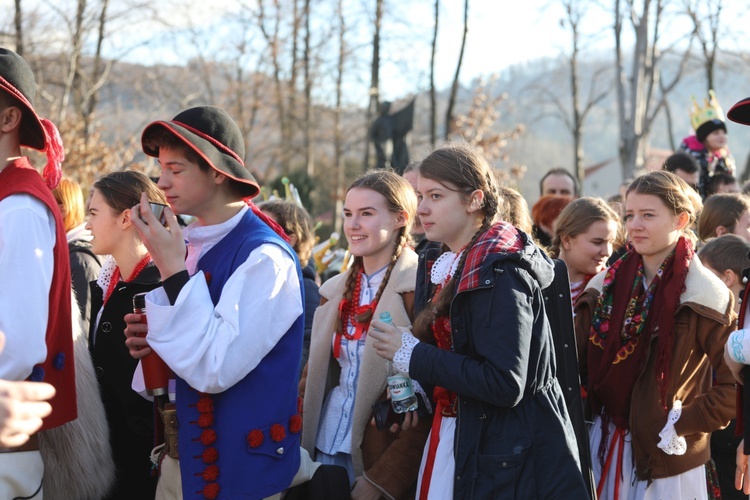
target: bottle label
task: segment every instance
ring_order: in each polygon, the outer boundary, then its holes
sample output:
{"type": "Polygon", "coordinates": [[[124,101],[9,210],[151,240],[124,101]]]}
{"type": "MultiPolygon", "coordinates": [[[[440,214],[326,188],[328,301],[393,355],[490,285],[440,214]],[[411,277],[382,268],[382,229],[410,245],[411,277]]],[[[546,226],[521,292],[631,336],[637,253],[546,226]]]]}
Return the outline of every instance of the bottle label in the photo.
{"type": "Polygon", "coordinates": [[[409,411],[415,411],[418,407],[418,401],[414,392],[411,379],[405,374],[401,373],[387,378],[393,408],[396,413],[403,413],[409,411]]]}

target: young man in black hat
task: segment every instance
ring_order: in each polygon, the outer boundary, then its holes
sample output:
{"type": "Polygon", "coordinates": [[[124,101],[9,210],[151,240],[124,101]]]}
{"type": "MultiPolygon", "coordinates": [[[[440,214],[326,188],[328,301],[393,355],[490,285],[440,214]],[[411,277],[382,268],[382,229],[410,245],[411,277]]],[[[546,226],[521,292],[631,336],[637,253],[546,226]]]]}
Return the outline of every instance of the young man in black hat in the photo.
{"type": "MultiPolygon", "coordinates": [[[[73,364],[70,267],[66,237],[59,208],[51,192],[60,179],[63,150],[59,135],[51,122],[39,118],[32,107],[36,88],[33,72],[26,61],[13,51],[0,48],[0,283],[0,329],[6,336],[5,348],[0,355],[0,379],[44,381],[54,385],[58,394],[52,401],[52,412],[43,422],[42,431],[59,426],[76,418],[76,396],[73,364]],[[21,146],[46,152],[48,163],[44,170],[44,180],[21,152],[21,146]]],[[[41,494],[44,467],[35,435],[25,445],[0,451],[0,498],[30,498],[41,494]]]]}
{"type": "Polygon", "coordinates": [[[302,427],[297,408],[297,386],[303,338],[303,295],[301,272],[294,251],[271,227],[274,223],[245,201],[259,194],[258,184],[243,163],[244,142],[238,126],[222,109],[206,106],[182,111],[170,121],[157,121],[146,127],[141,140],[145,153],[158,158],[162,172],[158,183],[172,207],[167,212],[168,229],[160,225],[150,211],[146,198],[134,209],[134,222],[160,271],[164,286],[149,293],[146,300],[147,326],[137,323],[140,315],[127,315],[127,344],[136,358],[155,350],[176,374],[177,451],[171,446],[163,460],[158,493],[168,498],[217,498],[266,498],[288,488],[300,465],[299,433],[302,427]],[[197,221],[181,232],[174,213],[196,216],[197,221]],[[135,336],[149,330],[146,339],[135,336]]]}

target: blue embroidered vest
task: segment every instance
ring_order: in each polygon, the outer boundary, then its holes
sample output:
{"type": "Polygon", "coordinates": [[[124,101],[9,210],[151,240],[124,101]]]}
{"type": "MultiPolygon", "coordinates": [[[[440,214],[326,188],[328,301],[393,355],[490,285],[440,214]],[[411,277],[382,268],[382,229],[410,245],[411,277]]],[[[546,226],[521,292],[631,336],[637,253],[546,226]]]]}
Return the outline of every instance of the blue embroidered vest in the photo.
{"type": "MultiPolygon", "coordinates": [[[[192,389],[182,378],[177,380],[177,411],[179,423],[179,453],[184,498],[228,498],[259,499],[278,493],[289,486],[299,467],[300,434],[301,424],[297,403],[299,371],[303,339],[304,317],[303,313],[255,369],[234,386],[219,394],[204,394],[192,389]]],[[[257,246],[266,243],[275,244],[283,248],[296,262],[303,305],[304,297],[300,267],[294,250],[249,209],[237,226],[199,260],[197,268],[205,273],[213,304],[218,304],[225,282],[257,246]]],[[[263,331],[240,332],[240,335],[263,336],[263,331]]],[[[240,314],[253,314],[252,310],[240,314]]]]}

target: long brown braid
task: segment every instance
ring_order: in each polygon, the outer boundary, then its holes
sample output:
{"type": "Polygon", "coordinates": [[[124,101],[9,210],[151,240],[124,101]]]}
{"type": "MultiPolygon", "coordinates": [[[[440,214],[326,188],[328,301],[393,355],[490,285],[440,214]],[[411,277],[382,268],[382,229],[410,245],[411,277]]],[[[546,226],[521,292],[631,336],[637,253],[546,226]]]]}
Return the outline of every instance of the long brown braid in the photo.
{"type": "Polygon", "coordinates": [[[496,221],[501,201],[495,177],[490,166],[477,150],[465,143],[450,143],[437,149],[422,161],[419,172],[421,176],[437,181],[448,189],[462,194],[466,205],[470,202],[470,194],[476,190],[481,190],[484,195],[481,209],[483,213],[482,223],[462,253],[455,273],[437,295],[432,298],[432,306],[424,308],[414,321],[414,335],[421,340],[432,339],[432,323],[436,318],[449,315],[451,303],[456,291],[469,252],[478,240],[496,221]]]}
{"type": "MultiPolygon", "coordinates": [[[[396,263],[404,248],[412,243],[411,231],[416,211],[416,198],[413,188],[405,179],[390,171],[379,170],[367,173],[356,179],[349,188],[349,190],[358,187],[372,189],[385,197],[388,209],[394,212],[406,211],[409,215],[405,225],[399,229],[399,233],[396,239],[394,250],[382,281],[372,303],[378,302],[389,280],[396,263]]],[[[358,256],[354,260],[345,283],[343,297],[350,305],[356,301],[353,296],[358,274],[363,270],[363,258],[358,256]]],[[[368,323],[372,318],[373,311],[369,309],[363,313],[354,317],[357,322],[368,323]]],[[[347,329],[339,313],[335,324],[336,332],[343,335],[347,329]]]]}

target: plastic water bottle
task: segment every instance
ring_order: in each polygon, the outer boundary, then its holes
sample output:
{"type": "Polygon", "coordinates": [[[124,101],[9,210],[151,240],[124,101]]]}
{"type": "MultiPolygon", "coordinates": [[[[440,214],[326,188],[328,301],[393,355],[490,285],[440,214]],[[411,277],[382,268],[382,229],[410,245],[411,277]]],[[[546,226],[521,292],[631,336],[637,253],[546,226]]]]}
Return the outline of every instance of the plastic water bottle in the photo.
{"type": "MultiPolygon", "coordinates": [[[[418,401],[414,392],[411,378],[406,373],[400,372],[396,369],[392,361],[388,361],[388,374],[387,381],[391,398],[391,403],[393,408],[396,413],[403,413],[417,410],[418,406],[418,401]]],[[[383,312],[378,316],[381,322],[392,324],[392,319],[389,312],[383,312]]]]}

